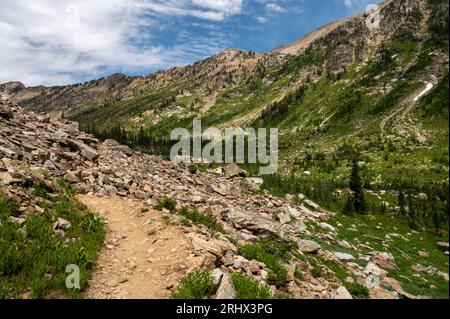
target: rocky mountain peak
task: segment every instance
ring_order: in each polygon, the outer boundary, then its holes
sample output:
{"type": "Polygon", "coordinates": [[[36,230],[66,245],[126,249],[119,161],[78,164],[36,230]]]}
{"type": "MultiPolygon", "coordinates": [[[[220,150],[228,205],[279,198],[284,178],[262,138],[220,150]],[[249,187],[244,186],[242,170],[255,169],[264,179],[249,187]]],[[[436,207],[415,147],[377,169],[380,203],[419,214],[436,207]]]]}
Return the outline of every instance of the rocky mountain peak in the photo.
{"type": "Polygon", "coordinates": [[[25,85],[23,83],[19,82],[9,82],[1,84],[0,85],[0,94],[13,94],[25,89],[25,85]]]}

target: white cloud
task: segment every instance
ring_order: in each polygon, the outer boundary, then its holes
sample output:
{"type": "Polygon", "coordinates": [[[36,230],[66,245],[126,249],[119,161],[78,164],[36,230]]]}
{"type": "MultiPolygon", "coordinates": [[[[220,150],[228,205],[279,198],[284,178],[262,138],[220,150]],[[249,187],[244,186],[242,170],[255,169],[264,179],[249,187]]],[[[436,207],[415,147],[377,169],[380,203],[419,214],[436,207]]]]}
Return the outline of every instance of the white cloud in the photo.
{"type": "Polygon", "coordinates": [[[124,72],[136,72],[153,68],[160,68],[176,64],[185,64],[197,58],[215,53],[226,45],[226,38],[215,35],[214,40],[203,38],[187,38],[186,42],[171,47],[167,47],[151,44],[152,34],[162,27],[159,22],[162,16],[189,16],[208,21],[221,21],[230,16],[241,13],[243,0],[79,0],[75,2],[71,0],[3,0],[0,12],[0,82],[19,80],[27,85],[72,83],[82,78],[87,79],[103,75],[106,70],[118,70],[124,72]],[[140,40],[139,46],[135,42],[136,38],[140,40]],[[146,32],[142,33],[144,27],[146,32]]]}
{"type": "Polygon", "coordinates": [[[262,24],[264,24],[268,22],[268,18],[267,17],[259,16],[255,18],[258,20],[257,21],[262,24]]]}
{"type": "Polygon", "coordinates": [[[197,5],[201,7],[214,10],[220,12],[224,13],[225,15],[238,14],[242,9],[243,4],[243,0],[192,0],[193,4],[197,5]]]}
{"type": "Polygon", "coordinates": [[[344,0],[344,4],[347,6],[349,6],[349,7],[353,5],[353,1],[351,0],[344,0]]]}
{"type": "Polygon", "coordinates": [[[268,10],[272,12],[283,13],[287,11],[286,9],[275,3],[270,3],[266,4],[267,11],[268,10]]]}

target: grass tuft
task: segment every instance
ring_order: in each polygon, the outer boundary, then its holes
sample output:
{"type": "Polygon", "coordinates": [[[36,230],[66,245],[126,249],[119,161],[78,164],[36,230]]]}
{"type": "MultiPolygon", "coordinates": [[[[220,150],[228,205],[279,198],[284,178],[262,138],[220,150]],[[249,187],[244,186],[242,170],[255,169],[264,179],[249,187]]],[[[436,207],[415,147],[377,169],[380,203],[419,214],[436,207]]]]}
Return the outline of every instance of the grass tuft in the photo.
{"type": "Polygon", "coordinates": [[[179,285],[175,291],[171,294],[170,299],[203,299],[210,296],[214,291],[214,286],[213,277],[211,271],[207,270],[201,270],[188,273],[181,281],[179,285]]]}
{"type": "Polygon", "coordinates": [[[176,205],[177,204],[175,200],[165,197],[158,199],[158,203],[155,207],[155,209],[162,211],[164,209],[166,209],[172,212],[175,211],[176,205]]]}
{"type": "Polygon", "coordinates": [[[0,192],[0,298],[22,298],[23,292],[31,292],[31,298],[48,298],[64,296],[75,298],[81,297],[81,292],[87,285],[89,276],[103,242],[105,233],[104,226],[100,218],[91,212],[84,206],[68,199],[60,198],[46,205],[44,214],[32,214],[27,217],[23,227],[8,218],[13,215],[18,208],[16,203],[6,199],[0,192]],[[81,290],[68,290],[65,285],[66,274],[66,266],[73,264],[80,266],[80,282],[81,290]],[[57,218],[63,218],[71,222],[71,227],[63,233],[56,233],[53,229],[52,225],[57,218]]]}
{"type": "Polygon", "coordinates": [[[235,289],[236,295],[236,299],[272,299],[273,295],[268,286],[264,284],[260,284],[251,278],[241,273],[235,273],[231,275],[232,281],[235,289]]]}
{"type": "MultiPolygon", "coordinates": [[[[222,225],[219,224],[214,216],[210,214],[205,214],[201,213],[196,209],[191,209],[184,207],[178,212],[178,213],[186,219],[193,223],[194,224],[200,224],[205,226],[209,229],[214,232],[225,233],[224,229],[223,229],[222,225]]],[[[185,222],[185,224],[189,224],[187,223],[185,222]]]]}
{"type": "Polygon", "coordinates": [[[287,244],[278,243],[277,241],[273,240],[265,240],[259,244],[255,245],[248,244],[241,247],[241,252],[244,257],[250,260],[254,259],[263,263],[270,269],[268,280],[270,284],[276,285],[277,287],[281,287],[285,285],[287,280],[288,275],[287,271],[280,261],[288,259],[288,250],[290,246],[287,244]]]}

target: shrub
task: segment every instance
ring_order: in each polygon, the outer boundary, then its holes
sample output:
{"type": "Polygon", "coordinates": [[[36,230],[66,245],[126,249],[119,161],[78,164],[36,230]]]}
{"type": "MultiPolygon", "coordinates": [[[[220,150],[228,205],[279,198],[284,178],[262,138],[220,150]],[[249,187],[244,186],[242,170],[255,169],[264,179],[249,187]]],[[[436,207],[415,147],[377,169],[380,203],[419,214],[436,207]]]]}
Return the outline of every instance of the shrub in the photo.
{"type": "Polygon", "coordinates": [[[158,204],[155,207],[155,209],[162,211],[164,208],[170,211],[174,211],[176,207],[176,201],[169,198],[163,197],[158,200],[158,204]]]}
{"type": "Polygon", "coordinates": [[[197,209],[191,209],[184,207],[179,211],[180,215],[189,220],[194,224],[200,224],[205,226],[209,229],[214,232],[218,232],[223,233],[225,232],[222,226],[218,223],[216,219],[213,215],[200,213],[197,209]]]}
{"type": "Polygon", "coordinates": [[[214,285],[212,273],[208,270],[201,270],[192,272],[182,279],[179,285],[175,291],[171,294],[170,299],[203,299],[210,296],[214,290],[214,285]]]}
{"type": "Polygon", "coordinates": [[[349,292],[354,298],[361,299],[367,298],[369,295],[369,290],[365,286],[355,283],[351,283],[353,284],[348,284],[346,288],[347,288],[349,292]]]}
{"type": "Polygon", "coordinates": [[[313,278],[318,278],[322,277],[322,271],[321,267],[317,266],[314,266],[312,270],[311,271],[311,276],[315,277],[313,278]]]}
{"type": "Polygon", "coordinates": [[[0,218],[4,217],[8,217],[12,215],[19,209],[20,205],[16,200],[12,199],[6,199],[0,191],[0,218]]]}
{"type": "Polygon", "coordinates": [[[278,287],[284,286],[287,280],[287,271],[281,263],[280,260],[287,254],[281,246],[273,241],[265,241],[257,245],[245,245],[241,247],[241,252],[244,257],[250,260],[254,259],[263,263],[270,269],[268,280],[270,284],[274,284],[278,287]]]}
{"type": "Polygon", "coordinates": [[[236,299],[272,299],[273,295],[268,286],[264,284],[260,284],[251,278],[241,273],[233,273],[232,276],[232,280],[236,293],[236,299]]]}
{"type": "Polygon", "coordinates": [[[66,195],[69,196],[74,196],[76,193],[76,189],[74,185],[61,178],[60,177],[57,181],[58,184],[61,189],[61,192],[66,195]]]}
{"type": "Polygon", "coordinates": [[[295,278],[296,278],[301,281],[303,280],[303,276],[301,272],[298,268],[296,268],[294,274],[295,278]]]}

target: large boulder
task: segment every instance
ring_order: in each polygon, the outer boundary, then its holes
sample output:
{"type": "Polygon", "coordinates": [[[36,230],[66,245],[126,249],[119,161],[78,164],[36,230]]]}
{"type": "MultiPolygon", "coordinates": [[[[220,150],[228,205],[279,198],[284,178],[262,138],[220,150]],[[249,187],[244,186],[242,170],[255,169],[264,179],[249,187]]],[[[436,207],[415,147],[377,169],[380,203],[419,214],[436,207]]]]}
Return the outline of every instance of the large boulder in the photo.
{"type": "Polygon", "coordinates": [[[213,238],[206,239],[196,234],[192,233],[193,234],[188,234],[188,237],[191,238],[191,242],[193,246],[195,251],[204,253],[206,252],[220,258],[228,251],[236,252],[237,248],[232,244],[228,242],[213,238]]]}
{"type": "Polygon", "coordinates": [[[279,237],[281,234],[281,224],[273,220],[269,215],[265,214],[256,214],[250,213],[240,209],[231,208],[225,211],[222,215],[229,222],[233,224],[236,229],[244,229],[248,230],[257,235],[264,237],[279,237]]]}
{"type": "Polygon", "coordinates": [[[81,155],[90,161],[95,161],[100,155],[96,150],[82,142],[73,139],[69,139],[68,141],[72,147],[79,151],[81,155]]]}

